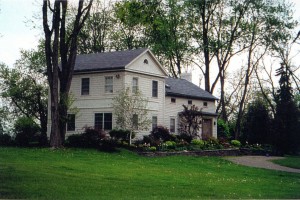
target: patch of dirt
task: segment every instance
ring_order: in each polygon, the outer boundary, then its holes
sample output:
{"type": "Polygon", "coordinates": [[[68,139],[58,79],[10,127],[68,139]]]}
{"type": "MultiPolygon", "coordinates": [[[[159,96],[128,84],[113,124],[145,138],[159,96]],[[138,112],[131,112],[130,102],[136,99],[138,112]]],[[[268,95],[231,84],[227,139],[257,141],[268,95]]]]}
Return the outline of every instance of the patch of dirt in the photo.
{"type": "Polygon", "coordinates": [[[296,169],[283,166],[271,162],[271,160],[282,159],[285,157],[276,157],[258,156],[240,156],[238,157],[227,157],[226,159],[235,163],[238,164],[246,166],[261,168],[274,170],[283,171],[287,172],[300,173],[300,169],[296,169]]]}

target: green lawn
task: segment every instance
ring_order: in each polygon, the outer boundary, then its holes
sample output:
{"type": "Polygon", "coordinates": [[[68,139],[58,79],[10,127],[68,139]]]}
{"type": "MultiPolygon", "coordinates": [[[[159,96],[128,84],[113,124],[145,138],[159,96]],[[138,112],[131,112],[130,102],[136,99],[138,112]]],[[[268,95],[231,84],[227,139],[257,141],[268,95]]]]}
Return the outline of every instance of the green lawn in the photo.
{"type": "Polygon", "coordinates": [[[299,155],[298,157],[294,157],[291,156],[287,157],[283,158],[285,159],[273,160],[273,162],[280,165],[289,167],[293,168],[300,169],[300,159],[299,155]]]}
{"type": "Polygon", "coordinates": [[[37,199],[184,199],[223,198],[227,199],[238,198],[283,198],[287,199],[300,198],[300,174],[289,173],[239,166],[217,157],[187,157],[179,156],[152,158],[146,158],[124,150],[119,153],[105,153],[94,150],[78,150],[70,149],[53,151],[49,149],[34,149],[0,148],[0,199],[8,198],[37,199]]]}

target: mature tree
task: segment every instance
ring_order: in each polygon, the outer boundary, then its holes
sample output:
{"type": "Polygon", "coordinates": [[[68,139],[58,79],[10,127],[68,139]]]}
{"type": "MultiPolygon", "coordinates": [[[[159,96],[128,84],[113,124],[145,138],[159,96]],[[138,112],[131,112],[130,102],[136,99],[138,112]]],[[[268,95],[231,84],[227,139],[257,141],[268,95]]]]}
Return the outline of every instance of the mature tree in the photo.
{"type": "Polygon", "coordinates": [[[151,5],[149,2],[145,4],[146,9],[152,10],[156,7],[155,11],[150,12],[146,13],[149,15],[144,19],[144,24],[147,28],[146,35],[149,41],[149,46],[151,47],[155,54],[159,56],[161,61],[167,68],[170,74],[174,77],[180,77],[184,67],[184,65],[188,65],[190,61],[191,52],[191,48],[189,48],[191,37],[188,30],[188,23],[186,23],[186,16],[184,12],[184,5],[183,1],[177,0],[168,0],[166,1],[160,1],[162,2],[153,1],[151,5]]]}
{"type": "Polygon", "coordinates": [[[190,37],[189,31],[186,31],[188,26],[184,12],[184,1],[173,0],[159,1],[161,0],[145,1],[130,0],[122,2],[116,4],[115,9],[115,16],[119,25],[119,31],[116,31],[115,36],[112,43],[114,43],[122,49],[126,48],[129,49],[141,47],[150,47],[156,55],[160,61],[160,62],[164,64],[172,76],[176,77],[180,77],[183,67],[190,62],[190,56],[191,52],[189,47],[190,37]]]}
{"type": "Polygon", "coordinates": [[[184,134],[189,136],[193,138],[201,136],[198,134],[201,127],[202,121],[202,115],[201,111],[197,106],[193,105],[190,107],[183,105],[184,110],[179,114],[179,130],[180,134],[184,134]]]}
{"type": "Polygon", "coordinates": [[[111,48],[116,50],[133,49],[146,46],[145,31],[145,27],[141,24],[144,17],[143,14],[144,14],[141,10],[143,2],[135,0],[131,0],[129,1],[125,1],[117,2],[114,7],[114,19],[115,17],[114,24],[114,32],[111,37],[112,37],[111,48]]]}
{"type": "MultiPolygon", "coordinates": [[[[113,29],[114,25],[113,11],[114,11],[110,0],[107,6],[102,0],[96,0],[93,4],[91,9],[90,14],[86,21],[84,26],[78,36],[78,54],[98,53],[103,52],[110,50],[110,44],[112,41],[112,36],[114,33],[113,29]]],[[[71,22],[70,26],[74,25],[71,22]]]]}
{"type": "Polygon", "coordinates": [[[119,92],[119,95],[114,98],[112,103],[113,109],[113,113],[116,120],[116,123],[119,128],[130,131],[130,134],[129,141],[131,145],[132,133],[135,131],[148,130],[151,123],[150,119],[148,117],[148,99],[145,98],[139,90],[135,93],[133,95],[128,87],[127,88],[119,92]]]}
{"type": "Polygon", "coordinates": [[[0,73],[1,83],[0,87],[1,91],[1,97],[5,99],[10,105],[10,110],[14,116],[24,116],[38,120],[41,128],[41,132],[42,138],[41,142],[45,143],[47,140],[47,97],[48,93],[46,85],[46,78],[43,71],[45,64],[45,57],[41,46],[39,46],[38,50],[33,50],[21,51],[21,58],[15,62],[15,68],[10,68],[3,65],[0,69],[0,73]]]}
{"type": "Polygon", "coordinates": [[[300,147],[299,143],[300,137],[300,113],[295,102],[293,100],[293,93],[291,83],[291,73],[288,65],[285,65],[285,63],[282,63],[280,68],[277,71],[277,76],[280,76],[279,84],[280,88],[278,91],[276,101],[277,102],[276,109],[276,113],[274,123],[274,139],[275,139],[274,143],[278,150],[283,153],[294,153],[298,151],[300,147]]]}
{"type": "Polygon", "coordinates": [[[257,97],[257,99],[253,102],[248,105],[247,111],[244,118],[242,128],[242,133],[241,137],[243,141],[246,141],[250,143],[248,144],[257,144],[255,143],[264,144],[270,144],[272,143],[271,130],[271,123],[272,119],[267,105],[268,105],[263,98],[259,97],[257,97]]]}
{"type": "Polygon", "coordinates": [[[69,92],[77,53],[77,42],[78,36],[89,14],[93,0],[88,0],[88,5],[84,8],[84,0],[79,0],[76,16],[70,31],[68,35],[66,28],[67,21],[68,1],[62,0],[55,0],[52,7],[50,1],[43,0],[43,25],[45,36],[45,48],[47,68],[47,75],[50,89],[51,105],[51,123],[50,146],[54,148],[58,148],[62,146],[65,138],[68,107],[66,103],[69,97],[69,92]],[[49,24],[48,11],[50,11],[52,15],[51,27],[49,24]]]}

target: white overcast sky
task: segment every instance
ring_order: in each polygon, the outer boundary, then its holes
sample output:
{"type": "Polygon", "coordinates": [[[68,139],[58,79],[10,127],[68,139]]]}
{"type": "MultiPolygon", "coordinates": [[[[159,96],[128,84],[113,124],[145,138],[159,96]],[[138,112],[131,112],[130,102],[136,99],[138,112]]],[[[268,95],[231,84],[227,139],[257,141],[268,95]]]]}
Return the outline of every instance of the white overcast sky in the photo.
{"type": "MultiPolygon", "coordinates": [[[[13,63],[18,59],[20,55],[19,53],[21,49],[30,49],[35,48],[38,42],[38,39],[42,37],[42,32],[32,28],[33,24],[28,22],[32,19],[33,16],[41,12],[41,8],[42,0],[0,0],[0,62],[7,64],[9,66],[13,66],[13,63]]],[[[295,19],[300,20],[300,0],[291,0],[295,5],[295,19]]]]}

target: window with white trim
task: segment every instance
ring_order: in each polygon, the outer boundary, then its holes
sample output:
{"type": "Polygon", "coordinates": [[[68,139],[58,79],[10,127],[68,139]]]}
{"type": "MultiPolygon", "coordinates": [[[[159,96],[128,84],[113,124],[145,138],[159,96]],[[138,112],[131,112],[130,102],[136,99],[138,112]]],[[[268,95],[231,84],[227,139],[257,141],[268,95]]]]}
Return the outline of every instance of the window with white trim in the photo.
{"type": "Polygon", "coordinates": [[[158,81],[154,81],[153,79],[152,84],[152,97],[158,97],[158,81]]]}
{"type": "Polygon", "coordinates": [[[94,126],[96,130],[112,130],[112,113],[95,113],[95,117],[94,126]]]}
{"type": "Polygon", "coordinates": [[[175,118],[170,118],[170,133],[175,133],[175,118]]]}
{"type": "Polygon", "coordinates": [[[138,115],[137,114],[133,114],[132,119],[132,124],[135,130],[138,130],[138,115]]]}
{"type": "Polygon", "coordinates": [[[157,126],[157,116],[152,116],[152,130],[154,130],[157,126]]]}
{"type": "Polygon", "coordinates": [[[133,77],[132,82],[132,93],[137,93],[138,89],[138,78],[137,77],[133,77]]]}
{"type": "Polygon", "coordinates": [[[105,79],[105,93],[113,93],[113,76],[106,76],[105,79]]]}
{"type": "Polygon", "coordinates": [[[90,80],[89,78],[82,78],[81,81],[81,95],[89,95],[90,80]]]}

